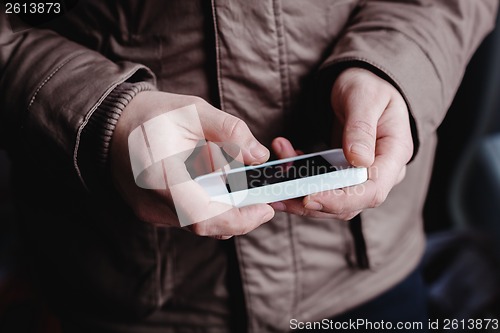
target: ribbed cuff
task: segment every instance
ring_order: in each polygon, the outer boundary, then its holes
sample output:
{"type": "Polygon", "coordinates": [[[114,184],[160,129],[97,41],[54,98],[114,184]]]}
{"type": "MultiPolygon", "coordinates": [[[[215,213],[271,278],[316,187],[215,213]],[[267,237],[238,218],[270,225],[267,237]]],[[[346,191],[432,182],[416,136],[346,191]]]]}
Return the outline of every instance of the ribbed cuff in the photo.
{"type": "Polygon", "coordinates": [[[80,163],[82,176],[89,187],[103,179],[106,173],[106,168],[108,161],[111,139],[120,115],[128,104],[139,92],[156,90],[156,87],[147,82],[138,82],[134,83],[124,82],[116,87],[104,100],[95,111],[90,118],[81,135],[80,148],[80,163]]]}

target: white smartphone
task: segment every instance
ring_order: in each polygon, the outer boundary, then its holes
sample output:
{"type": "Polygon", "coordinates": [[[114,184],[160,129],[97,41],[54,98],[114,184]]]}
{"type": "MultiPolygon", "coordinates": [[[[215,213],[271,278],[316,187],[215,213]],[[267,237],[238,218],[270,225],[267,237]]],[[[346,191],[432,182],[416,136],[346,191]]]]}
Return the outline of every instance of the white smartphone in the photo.
{"type": "Polygon", "coordinates": [[[260,203],[268,203],[300,197],[319,192],[346,187],[363,183],[368,179],[368,172],[366,168],[353,167],[347,162],[341,149],[335,149],[278,160],[254,166],[247,166],[224,171],[220,171],[200,176],[194,179],[209,195],[213,201],[224,203],[239,207],[260,203]]]}

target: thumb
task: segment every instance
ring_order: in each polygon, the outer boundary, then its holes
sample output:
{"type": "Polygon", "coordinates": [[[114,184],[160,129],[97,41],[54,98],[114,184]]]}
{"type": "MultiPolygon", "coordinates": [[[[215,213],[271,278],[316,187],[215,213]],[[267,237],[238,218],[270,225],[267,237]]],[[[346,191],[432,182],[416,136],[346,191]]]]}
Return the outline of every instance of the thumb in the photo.
{"type": "Polygon", "coordinates": [[[245,122],[238,118],[215,108],[209,108],[200,112],[200,118],[205,137],[208,141],[227,143],[237,145],[241,150],[245,164],[259,164],[268,160],[270,155],[269,150],[258,141],[253,135],[245,122]]]}
{"type": "Polygon", "coordinates": [[[377,125],[380,115],[372,110],[368,110],[366,108],[354,108],[345,112],[345,121],[343,135],[343,147],[344,153],[348,162],[355,166],[362,167],[368,167],[373,164],[375,157],[375,148],[377,132],[377,125]]]}

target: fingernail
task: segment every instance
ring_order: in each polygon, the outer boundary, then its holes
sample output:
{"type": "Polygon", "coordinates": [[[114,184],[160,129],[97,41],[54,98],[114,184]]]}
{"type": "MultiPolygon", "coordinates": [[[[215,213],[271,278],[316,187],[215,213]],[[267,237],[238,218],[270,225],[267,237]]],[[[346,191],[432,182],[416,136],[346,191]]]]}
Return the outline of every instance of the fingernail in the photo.
{"type": "Polygon", "coordinates": [[[370,150],[368,146],[362,143],[355,143],[351,145],[350,150],[352,153],[363,156],[368,156],[370,152],[370,150]]]}
{"type": "Polygon", "coordinates": [[[305,206],[305,208],[310,210],[321,211],[323,208],[322,204],[313,201],[309,201],[305,206]]]}
{"type": "Polygon", "coordinates": [[[276,203],[272,203],[271,206],[272,206],[274,210],[279,211],[285,211],[286,209],[286,205],[282,202],[274,202],[276,203]]]}
{"type": "Polygon", "coordinates": [[[263,146],[259,144],[256,144],[254,148],[253,146],[250,150],[251,155],[255,158],[258,159],[265,157],[268,153],[268,149],[263,146]]]}

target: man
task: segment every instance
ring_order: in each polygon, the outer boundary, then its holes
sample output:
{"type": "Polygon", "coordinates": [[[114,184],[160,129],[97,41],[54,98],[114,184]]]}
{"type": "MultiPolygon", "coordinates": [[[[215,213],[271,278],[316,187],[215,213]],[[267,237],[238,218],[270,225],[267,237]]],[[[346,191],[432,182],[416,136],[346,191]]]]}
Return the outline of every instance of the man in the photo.
{"type": "MultiPolygon", "coordinates": [[[[496,0],[384,1],[199,1],[94,1],[84,1],[62,18],[51,23],[50,30],[33,29],[15,33],[1,13],[0,90],[2,144],[8,148],[14,160],[16,196],[20,206],[20,218],[38,266],[38,277],[58,310],[68,331],[150,332],[239,331],[245,327],[251,332],[282,332],[291,329],[291,320],[315,321],[336,316],[383,294],[416,269],[425,244],[420,215],[429,179],[436,139],[434,135],[460,82],[466,63],[485,34],[492,28],[497,5],[496,0]],[[278,157],[295,156],[294,142],[302,149],[317,143],[323,135],[312,135],[325,125],[334,129],[325,135],[340,136],[346,157],[353,165],[369,167],[369,181],[360,187],[315,194],[286,202],[233,209],[182,229],[175,214],[171,190],[145,190],[134,184],[127,141],[131,131],[155,116],[194,104],[201,120],[202,134],[183,122],[169,124],[175,129],[185,129],[185,135],[171,135],[164,143],[180,147],[192,136],[239,145],[246,164],[261,163],[268,159],[270,146],[278,157]]],[[[214,207],[186,194],[193,206],[191,218],[198,212],[210,212],[214,207]]]]}

